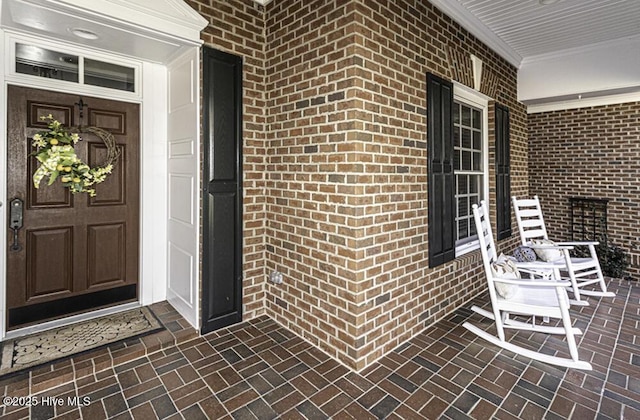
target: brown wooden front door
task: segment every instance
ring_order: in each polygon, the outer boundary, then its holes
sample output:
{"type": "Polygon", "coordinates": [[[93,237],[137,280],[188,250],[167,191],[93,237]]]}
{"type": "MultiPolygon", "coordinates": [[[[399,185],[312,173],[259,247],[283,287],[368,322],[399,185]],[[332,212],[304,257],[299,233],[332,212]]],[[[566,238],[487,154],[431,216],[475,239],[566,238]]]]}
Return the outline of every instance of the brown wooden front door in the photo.
{"type": "MultiPolygon", "coordinates": [[[[7,328],[11,329],[119,303],[137,300],[139,268],[139,105],[89,97],[53,92],[21,87],[8,86],[8,151],[7,200],[18,198],[23,202],[23,226],[18,232],[18,250],[13,249],[14,239],[13,230],[7,229],[7,328]],[[37,190],[33,185],[32,175],[37,166],[32,153],[32,136],[48,127],[39,118],[50,114],[65,126],[96,126],[111,132],[122,151],[111,174],[103,183],[95,185],[96,197],[84,193],[72,194],[59,181],[48,187],[46,178],[37,190]],[[80,118],[80,101],[84,104],[80,118]]],[[[103,163],[107,149],[102,140],[93,134],[81,133],[82,140],[75,145],[77,156],[92,167],[103,163]]]]}

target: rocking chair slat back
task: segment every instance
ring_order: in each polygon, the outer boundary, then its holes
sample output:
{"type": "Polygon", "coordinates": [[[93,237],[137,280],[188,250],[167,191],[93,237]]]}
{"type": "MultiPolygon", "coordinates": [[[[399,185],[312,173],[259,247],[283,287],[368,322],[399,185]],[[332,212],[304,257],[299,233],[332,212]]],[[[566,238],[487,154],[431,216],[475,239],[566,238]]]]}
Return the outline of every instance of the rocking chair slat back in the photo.
{"type": "Polygon", "coordinates": [[[521,206],[523,209],[524,210],[520,210],[520,213],[523,218],[534,217],[538,217],[537,210],[529,210],[525,207],[521,205],[521,206]]]}
{"type": "Polygon", "coordinates": [[[498,257],[497,251],[494,243],[491,225],[486,214],[484,206],[479,207],[475,204],[472,208],[479,210],[473,213],[478,233],[478,237],[485,267],[485,269],[490,269],[490,265],[496,261],[498,257]]]}
{"type": "Polygon", "coordinates": [[[524,219],[522,213],[521,215],[522,219],[522,223],[525,228],[534,228],[539,226],[539,220],[535,219],[524,219]]]}
{"type": "Polygon", "coordinates": [[[519,231],[523,246],[526,245],[533,239],[548,239],[548,236],[543,217],[538,197],[534,195],[534,199],[517,199],[513,197],[513,203],[519,231]]]}

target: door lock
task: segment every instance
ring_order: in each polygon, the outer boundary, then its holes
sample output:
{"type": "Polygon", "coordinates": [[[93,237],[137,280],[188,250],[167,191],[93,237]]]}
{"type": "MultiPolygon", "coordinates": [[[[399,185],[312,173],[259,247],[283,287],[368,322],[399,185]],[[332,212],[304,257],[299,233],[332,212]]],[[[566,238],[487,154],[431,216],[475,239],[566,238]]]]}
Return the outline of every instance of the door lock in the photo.
{"type": "Polygon", "coordinates": [[[22,246],[19,244],[18,235],[19,230],[23,227],[23,201],[18,198],[14,198],[10,203],[10,223],[9,227],[13,230],[13,243],[10,249],[15,252],[22,250],[22,246]]]}

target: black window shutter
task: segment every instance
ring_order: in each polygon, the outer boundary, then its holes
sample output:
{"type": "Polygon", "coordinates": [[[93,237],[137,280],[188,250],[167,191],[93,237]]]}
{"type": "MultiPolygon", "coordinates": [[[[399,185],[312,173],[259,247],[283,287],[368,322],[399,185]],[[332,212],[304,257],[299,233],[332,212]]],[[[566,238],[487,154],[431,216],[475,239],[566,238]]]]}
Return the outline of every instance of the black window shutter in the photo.
{"type": "Polygon", "coordinates": [[[427,85],[428,165],[428,215],[429,267],[436,267],[455,258],[455,243],[456,239],[455,228],[455,181],[453,161],[453,83],[428,72],[427,77],[427,85]]]}
{"type": "Polygon", "coordinates": [[[497,236],[498,240],[504,239],[511,236],[511,200],[510,177],[510,132],[509,109],[502,105],[496,103],[495,110],[495,131],[496,187],[497,229],[497,236]]]}

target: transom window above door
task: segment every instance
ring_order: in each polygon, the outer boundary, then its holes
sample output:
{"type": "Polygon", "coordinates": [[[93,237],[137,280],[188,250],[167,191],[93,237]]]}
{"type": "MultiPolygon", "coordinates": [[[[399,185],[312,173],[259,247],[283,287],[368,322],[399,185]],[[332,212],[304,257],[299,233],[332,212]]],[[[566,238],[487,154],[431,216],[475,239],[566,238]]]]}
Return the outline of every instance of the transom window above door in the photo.
{"type": "Polygon", "coordinates": [[[135,91],[135,69],[102,61],[86,58],[78,55],[68,54],[27,44],[16,43],[15,54],[16,73],[31,75],[45,78],[62,80],[96,86],[133,92],[135,91]]]}
{"type": "Polygon", "coordinates": [[[97,50],[93,50],[67,43],[62,43],[52,40],[38,39],[24,34],[9,34],[7,38],[8,56],[4,67],[7,81],[14,84],[67,92],[80,92],[105,97],[131,99],[141,97],[141,84],[142,62],[97,50]]]}

